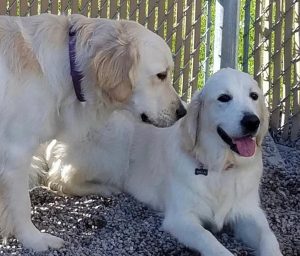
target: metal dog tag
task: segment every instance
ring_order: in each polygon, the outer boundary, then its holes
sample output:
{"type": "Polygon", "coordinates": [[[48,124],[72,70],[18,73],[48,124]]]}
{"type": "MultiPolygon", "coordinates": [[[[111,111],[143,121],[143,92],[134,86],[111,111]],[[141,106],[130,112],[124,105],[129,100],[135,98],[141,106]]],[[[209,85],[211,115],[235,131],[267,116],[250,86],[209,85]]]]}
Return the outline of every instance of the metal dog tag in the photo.
{"type": "Polygon", "coordinates": [[[207,176],[208,174],[208,169],[202,168],[196,168],[195,171],[195,175],[202,175],[207,176]]]}

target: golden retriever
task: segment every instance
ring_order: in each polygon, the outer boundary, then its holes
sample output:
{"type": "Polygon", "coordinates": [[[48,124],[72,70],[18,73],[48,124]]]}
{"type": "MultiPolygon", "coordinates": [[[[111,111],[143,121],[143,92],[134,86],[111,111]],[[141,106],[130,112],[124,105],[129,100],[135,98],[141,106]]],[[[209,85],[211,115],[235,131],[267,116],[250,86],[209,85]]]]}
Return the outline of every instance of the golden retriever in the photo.
{"type": "Polygon", "coordinates": [[[214,237],[212,233],[221,230],[225,223],[231,225],[237,237],[256,250],[256,255],[265,256],[282,256],[278,243],[259,204],[259,184],[263,169],[261,144],[268,127],[268,114],[261,91],[250,75],[228,68],[218,72],[209,79],[203,90],[195,95],[188,107],[187,115],[171,127],[162,129],[135,122],[123,111],[114,113],[99,134],[70,147],[58,142],[50,144],[44,152],[34,160],[34,173],[43,173],[43,167],[47,163],[49,169],[44,181],[52,188],[68,194],[79,195],[91,193],[106,195],[120,190],[127,192],[139,200],[164,213],[163,229],[175,236],[183,244],[200,252],[204,256],[234,255],[214,237]],[[210,231],[205,228],[210,226],[210,231]]]}
{"type": "Polygon", "coordinates": [[[15,235],[25,246],[37,250],[45,250],[49,247],[57,248],[61,246],[63,241],[49,234],[42,233],[31,223],[30,208],[30,200],[28,190],[28,171],[32,156],[39,144],[53,138],[58,138],[66,143],[73,140],[80,140],[92,134],[95,129],[99,129],[114,109],[127,109],[147,123],[162,127],[170,125],[184,115],[186,111],[171,84],[171,76],[173,65],[171,52],[164,40],[135,22],[87,18],[81,15],[59,16],[44,14],[44,15],[20,18],[20,17],[0,16],[0,139],[1,143],[0,154],[0,221],[1,233],[4,238],[11,234],[15,235]]]}

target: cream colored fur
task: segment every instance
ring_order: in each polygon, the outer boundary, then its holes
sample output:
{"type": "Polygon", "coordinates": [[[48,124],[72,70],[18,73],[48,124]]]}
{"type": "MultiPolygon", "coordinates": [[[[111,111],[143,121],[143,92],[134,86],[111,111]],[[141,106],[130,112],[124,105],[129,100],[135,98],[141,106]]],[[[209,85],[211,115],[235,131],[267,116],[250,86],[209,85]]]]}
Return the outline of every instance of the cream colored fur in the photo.
{"type": "Polygon", "coordinates": [[[171,83],[171,74],[173,65],[171,52],[166,43],[160,37],[134,22],[87,18],[81,15],[59,16],[44,14],[39,16],[25,17],[16,17],[0,16],[0,143],[0,230],[3,237],[14,235],[27,247],[37,250],[45,250],[49,247],[58,248],[63,244],[62,240],[46,233],[41,233],[32,223],[30,217],[30,200],[28,190],[28,171],[31,159],[39,144],[53,138],[57,138],[67,144],[84,140],[101,127],[115,109],[127,109],[140,119],[140,114],[147,114],[150,123],[159,126],[169,126],[178,119],[176,111],[182,104],[171,83]],[[82,88],[86,103],[80,103],[76,98],[70,74],[68,41],[70,28],[76,32],[76,64],[83,75],[82,88]],[[166,79],[161,79],[156,75],[162,72],[167,72],[166,79]]]}
{"type": "Polygon", "coordinates": [[[282,256],[278,243],[268,224],[267,220],[259,202],[259,184],[263,169],[261,146],[261,141],[267,132],[268,122],[268,114],[262,93],[253,79],[247,74],[231,69],[224,69],[211,76],[201,93],[196,93],[188,107],[187,115],[171,127],[162,129],[135,122],[129,113],[115,112],[102,130],[92,137],[70,145],[65,145],[60,142],[54,142],[41,152],[34,161],[33,173],[46,172],[45,184],[63,193],[74,195],[98,194],[106,196],[119,191],[125,191],[139,200],[164,213],[163,229],[169,232],[185,245],[198,251],[204,256],[234,255],[228,250],[214,237],[213,232],[219,231],[226,224],[232,225],[237,237],[256,250],[256,255],[265,256],[282,256]],[[230,136],[244,136],[241,121],[245,112],[256,114],[261,122],[257,132],[253,135],[257,145],[255,153],[252,157],[243,157],[232,151],[217,133],[217,128],[220,124],[230,136]],[[208,170],[208,175],[195,175],[195,169],[200,167],[202,163],[208,170]],[[218,97],[225,93],[231,95],[233,99],[229,102],[219,102],[218,97]],[[251,91],[258,94],[258,100],[253,100],[250,96],[251,91]],[[204,227],[210,227],[209,231],[204,227]]]}

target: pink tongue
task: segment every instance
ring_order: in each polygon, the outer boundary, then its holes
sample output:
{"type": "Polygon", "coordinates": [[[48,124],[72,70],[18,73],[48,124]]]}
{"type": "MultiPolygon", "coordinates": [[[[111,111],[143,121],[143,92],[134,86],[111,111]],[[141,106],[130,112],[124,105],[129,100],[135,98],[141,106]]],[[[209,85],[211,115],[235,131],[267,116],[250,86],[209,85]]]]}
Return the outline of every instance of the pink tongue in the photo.
{"type": "Polygon", "coordinates": [[[246,138],[235,139],[234,142],[236,144],[238,151],[240,155],[246,157],[250,157],[254,155],[255,151],[256,144],[254,140],[253,139],[249,137],[244,137],[246,138]]]}

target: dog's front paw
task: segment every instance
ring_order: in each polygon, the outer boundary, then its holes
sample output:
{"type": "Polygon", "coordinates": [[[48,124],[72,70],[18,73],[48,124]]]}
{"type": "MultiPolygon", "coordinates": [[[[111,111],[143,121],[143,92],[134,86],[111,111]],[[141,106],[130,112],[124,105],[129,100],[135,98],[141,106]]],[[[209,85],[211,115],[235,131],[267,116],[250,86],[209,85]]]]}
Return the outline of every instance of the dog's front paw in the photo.
{"type": "Polygon", "coordinates": [[[218,247],[220,248],[214,247],[212,250],[212,247],[209,251],[209,248],[207,251],[203,251],[202,250],[201,255],[206,256],[234,256],[234,254],[233,254],[228,250],[224,247],[222,246],[218,247]]]}
{"type": "Polygon", "coordinates": [[[283,256],[279,248],[271,248],[273,249],[263,250],[261,251],[259,255],[262,256],[270,256],[268,255],[277,256],[283,256]]]}
{"type": "Polygon", "coordinates": [[[26,234],[22,234],[18,236],[18,240],[26,247],[34,250],[35,251],[44,251],[50,248],[54,248],[56,249],[62,247],[64,242],[62,239],[47,233],[43,233],[37,230],[33,232],[26,232],[26,234]]]}
{"type": "Polygon", "coordinates": [[[202,254],[200,255],[207,256],[233,256],[235,255],[228,251],[221,251],[223,252],[218,252],[214,254],[202,254]]]}
{"type": "Polygon", "coordinates": [[[277,256],[283,256],[280,250],[278,242],[275,239],[273,242],[267,243],[260,247],[260,250],[259,255],[262,256],[270,256],[268,255],[277,256]]]}
{"type": "Polygon", "coordinates": [[[234,254],[233,254],[229,251],[223,251],[225,252],[221,252],[218,254],[216,255],[225,256],[234,256],[234,254]]]}

